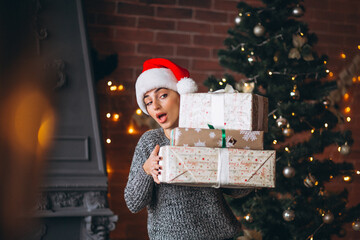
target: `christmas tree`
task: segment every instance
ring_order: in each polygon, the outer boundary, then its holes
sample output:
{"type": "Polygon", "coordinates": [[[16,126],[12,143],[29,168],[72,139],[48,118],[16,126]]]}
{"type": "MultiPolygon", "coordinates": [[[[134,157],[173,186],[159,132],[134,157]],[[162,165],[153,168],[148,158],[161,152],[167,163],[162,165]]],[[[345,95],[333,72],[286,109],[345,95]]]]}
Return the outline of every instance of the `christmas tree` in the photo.
{"type": "Polygon", "coordinates": [[[276,178],[276,189],[259,189],[242,199],[229,199],[229,203],[241,221],[247,234],[254,234],[249,239],[330,239],[332,235],[345,236],[344,225],[351,222],[355,231],[360,231],[360,205],[350,208],[346,206],[348,194],[346,190],[339,192],[331,192],[326,188],[337,175],[351,179],[355,173],[353,165],[345,162],[336,163],[330,158],[319,157],[326,146],[337,145],[340,154],[347,155],[353,143],[350,131],[339,131],[338,125],[344,121],[336,102],[331,98],[331,94],[337,87],[336,81],[328,78],[327,56],[317,54],[313,48],[317,41],[316,35],[310,32],[306,23],[298,20],[306,12],[301,0],[262,0],[263,7],[253,7],[243,1],[238,4],[238,15],[233,28],[229,29],[229,36],[225,41],[226,48],[218,52],[220,65],[245,77],[239,81],[229,74],[220,79],[212,76],[203,83],[212,91],[225,88],[225,84],[230,84],[240,92],[253,92],[267,97],[269,101],[269,129],[264,138],[265,149],[277,149],[276,178]]]}

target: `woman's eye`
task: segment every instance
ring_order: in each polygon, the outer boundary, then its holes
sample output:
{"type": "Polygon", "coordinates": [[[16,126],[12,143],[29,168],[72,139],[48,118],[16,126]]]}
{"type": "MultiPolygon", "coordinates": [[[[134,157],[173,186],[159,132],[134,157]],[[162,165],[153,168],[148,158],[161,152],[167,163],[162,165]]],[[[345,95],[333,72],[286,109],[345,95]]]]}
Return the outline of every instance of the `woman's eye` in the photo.
{"type": "Polygon", "coordinates": [[[161,98],[165,98],[169,95],[168,94],[164,94],[159,97],[161,98]]]}
{"type": "Polygon", "coordinates": [[[145,106],[149,106],[152,102],[150,101],[144,104],[147,105],[145,106]]]}

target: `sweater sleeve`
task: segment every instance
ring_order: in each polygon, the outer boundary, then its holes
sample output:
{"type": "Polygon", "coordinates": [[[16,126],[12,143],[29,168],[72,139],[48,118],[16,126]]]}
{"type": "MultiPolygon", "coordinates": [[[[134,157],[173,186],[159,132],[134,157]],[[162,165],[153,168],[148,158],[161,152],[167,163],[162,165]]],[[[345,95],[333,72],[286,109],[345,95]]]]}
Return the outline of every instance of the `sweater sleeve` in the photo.
{"type": "Polygon", "coordinates": [[[135,150],[131,166],[127,184],[125,188],[124,195],[126,204],[130,211],[134,213],[138,212],[144,208],[144,207],[150,203],[152,195],[154,185],[154,181],[152,177],[146,174],[143,168],[143,163],[147,160],[144,141],[140,140],[135,149],[135,150]]]}

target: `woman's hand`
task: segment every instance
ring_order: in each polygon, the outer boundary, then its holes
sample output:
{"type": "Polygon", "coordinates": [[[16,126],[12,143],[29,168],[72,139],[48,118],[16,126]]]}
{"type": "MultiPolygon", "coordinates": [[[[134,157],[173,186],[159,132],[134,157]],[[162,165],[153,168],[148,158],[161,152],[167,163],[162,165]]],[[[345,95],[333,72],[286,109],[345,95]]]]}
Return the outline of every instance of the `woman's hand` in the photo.
{"type": "Polygon", "coordinates": [[[163,168],[159,165],[159,161],[163,158],[158,156],[158,155],[160,147],[159,145],[156,145],[154,149],[147,160],[145,162],[143,166],[143,168],[146,173],[146,174],[151,175],[156,183],[160,184],[160,182],[158,178],[158,176],[160,173],[160,171],[159,170],[163,168]]]}

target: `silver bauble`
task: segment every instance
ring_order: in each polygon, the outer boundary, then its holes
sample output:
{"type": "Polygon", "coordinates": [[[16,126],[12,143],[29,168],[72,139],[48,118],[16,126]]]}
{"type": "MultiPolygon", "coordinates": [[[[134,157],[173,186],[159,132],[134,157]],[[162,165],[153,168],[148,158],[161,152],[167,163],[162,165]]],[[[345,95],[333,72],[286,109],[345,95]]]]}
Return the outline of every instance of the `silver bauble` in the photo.
{"type": "Polygon", "coordinates": [[[240,16],[236,16],[238,17],[235,17],[234,21],[236,25],[239,25],[242,21],[242,17],[240,16]]]}
{"type": "Polygon", "coordinates": [[[295,100],[298,100],[300,98],[300,94],[299,90],[295,89],[293,89],[290,93],[290,97],[295,100]]]}
{"type": "Polygon", "coordinates": [[[295,176],[295,170],[294,168],[290,166],[286,166],[283,170],[283,175],[287,178],[291,178],[295,176]]]}
{"type": "Polygon", "coordinates": [[[299,6],[295,7],[292,11],[292,15],[296,17],[301,17],[304,13],[303,9],[300,7],[299,6]]]}
{"type": "Polygon", "coordinates": [[[285,128],[284,128],[282,132],[285,137],[289,137],[293,136],[294,132],[294,130],[288,126],[285,128]]]}
{"type": "Polygon", "coordinates": [[[288,209],[284,211],[283,214],[283,218],[284,220],[289,222],[294,220],[295,216],[295,212],[292,210],[288,209]]]}
{"type": "Polygon", "coordinates": [[[260,23],[258,24],[254,27],[253,32],[255,36],[259,37],[263,36],[265,32],[265,29],[260,23]]]}
{"type": "Polygon", "coordinates": [[[309,188],[313,187],[316,181],[315,177],[310,174],[304,179],[304,185],[309,188]]]}
{"type": "Polygon", "coordinates": [[[287,119],[286,119],[281,116],[276,120],[276,123],[279,128],[282,128],[286,126],[288,122],[287,119]]]}
{"type": "Polygon", "coordinates": [[[360,231],[360,221],[358,220],[357,220],[353,222],[352,225],[352,229],[355,231],[360,231]]]}
{"type": "Polygon", "coordinates": [[[350,153],[351,149],[351,147],[346,143],[340,147],[340,154],[344,155],[348,155],[350,153]]]}
{"type": "Polygon", "coordinates": [[[330,212],[329,212],[325,213],[325,214],[322,219],[323,219],[323,222],[327,224],[331,224],[334,220],[334,215],[330,212]]]}

